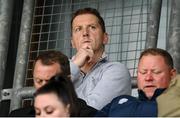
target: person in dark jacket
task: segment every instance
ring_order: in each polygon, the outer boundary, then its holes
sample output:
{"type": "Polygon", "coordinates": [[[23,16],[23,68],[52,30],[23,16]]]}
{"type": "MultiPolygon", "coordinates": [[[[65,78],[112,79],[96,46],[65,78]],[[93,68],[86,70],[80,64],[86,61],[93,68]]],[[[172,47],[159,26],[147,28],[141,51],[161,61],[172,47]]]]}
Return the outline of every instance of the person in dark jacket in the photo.
{"type": "MultiPolygon", "coordinates": [[[[33,75],[34,85],[35,89],[39,89],[39,88],[47,83],[50,79],[51,78],[56,75],[60,75],[66,78],[70,77],[70,68],[69,61],[68,57],[59,51],[48,51],[39,55],[35,60],[33,68],[33,75]]],[[[21,108],[14,110],[10,112],[9,116],[14,117],[31,117],[35,116],[35,111],[33,106],[28,106],[30,107],[21,108]]],[[[97,110],[87,105],[85,101],[79,98],[78,97],[77,103],[80,108],[80,116],[93,116],[96,112],[97,110]]]]}
{"type": "Polygon", "coordinates": [[[172,78],[176,75],[176,71],[174,68],[173,64],[173,60],[170,54],[166,51],[162,49],[154,48],[149,48],[151,49],[147,49],[141,53],[139,60],[137,74],[138,93],[139,97],[137,98],[131,96],[125,95],[117,97],[116,98],[112,100],[112,102],[107,105],[101,110],[95,115],[97,116],[120,117],[156,117],[158,113],[157,108],[157,104],[156,99],[169,85],[172,78]]]}

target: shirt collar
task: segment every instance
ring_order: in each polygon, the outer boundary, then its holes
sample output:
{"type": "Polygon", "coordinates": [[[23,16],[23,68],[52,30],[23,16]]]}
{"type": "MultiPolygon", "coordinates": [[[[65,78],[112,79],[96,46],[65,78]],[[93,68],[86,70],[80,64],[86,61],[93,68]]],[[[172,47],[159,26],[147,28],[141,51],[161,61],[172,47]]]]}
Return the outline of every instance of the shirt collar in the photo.
{"type": "Polygon", "coordinates": [[[148,101],[146,100],[151,101],[157,100],[156,99],[160,94],[162,94],[162,92],[166,89],[164,88],[159,88],[157,89],[156,89],[151,99],[148,98],[142,90],[138,90],[139,99],[143,101],[148,101]]]}
{"type": "Polygon", "coordinates": [[[102,61],[103,60],[107,60],[108,57],[106,53],[104,52],[106,51],[104,51],[98,62],[102,61]]]}

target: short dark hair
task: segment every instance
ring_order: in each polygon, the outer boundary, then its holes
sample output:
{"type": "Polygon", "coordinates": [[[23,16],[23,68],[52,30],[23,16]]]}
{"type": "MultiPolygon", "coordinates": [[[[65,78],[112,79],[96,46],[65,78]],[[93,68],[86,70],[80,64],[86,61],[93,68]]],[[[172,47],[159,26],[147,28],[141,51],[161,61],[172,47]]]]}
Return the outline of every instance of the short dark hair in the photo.
{"type": "Polygon", "coordinates": [[[70,76],[70,66],[68,57],[61,52],[60,51],[50,50],[52,51],[47,51],[41,54],[35,59],[33,69],[33,74],[34,72],[34,67],[37,61],[40,60],[43,65],[51,65],[55,63],[58,63],[60,66],[62,71],[60,72],[62,73],[57,73],[65,76],[70,76]]]}
{"type": "Polygon", "coordinates": [[[94,15],[98,18],[100,26],[101,26],[103,32],[106,32],[105,25],[104,21],[100,14],[96,9],[92,8],[84,8],[82,9],[78,9],[73,15],[73,16],[71,20],[71,28],[72,30],[73,20],[74,20],[76,16],[86,14],[90,14],[94,15]]]}
{"type": "Polygon", "coordinates": [[[165,50],[158,48],[151,48],[144,50],[141,54],[139,60],[140,61],[143,56],[152,55],[157,56],[158,55],[163,57],[165,61],[165,62],[169,67],[173,69],[174,68],[173,59],[171,55],[165,50]]]}
{"type": "Polygon", "coordinates": [[[77,96],[75,90],[71,81],[69,78],[67,78],[60,76],[54,76],[56,77],[52,77],[48,83],[41,87],[34,93],[34,95],[35,99],[38,95],[50,93],[54,93],[58,97],[59,101],[63,103],[64,105],[68,105],[69,103],[70,107],[69,112],[70,112],[70,116],[78,116],[79,112],[79,108],[78,110],[76,103],[77,105],[77,96]]]}

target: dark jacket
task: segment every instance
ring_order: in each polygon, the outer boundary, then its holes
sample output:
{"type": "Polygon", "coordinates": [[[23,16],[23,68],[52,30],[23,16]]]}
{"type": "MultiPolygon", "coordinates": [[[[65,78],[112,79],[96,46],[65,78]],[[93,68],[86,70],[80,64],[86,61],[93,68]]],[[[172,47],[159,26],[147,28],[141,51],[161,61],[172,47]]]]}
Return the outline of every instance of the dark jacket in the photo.
{"type": "MultiPolygon", "coordinates": [[[[88,106],[84,100],[78,98],[77,105],[77,109],[79,109],[79,113],[78,116],[71,116],[74,117],[87,117],[94,116],[97,111],[97,110],[92,107],[88,106]]],[[[29,106],[31,107],[27,107],[14,110],[9,114],[9,116],[14,117],[35,117],[35,110],[33,106],[29,106]]]]}
{"type": "Polygon", "coordinates": [[[12,117],[35,117],[35,110],[33,106],[28,106],[30,107],[27,107],[16,109],[10,112],[9,116],[12,117]]]}
{"type": "Polygon", "coordinates": [[[160,95],[164,90],[165,89],[157,89],[154,94],[152,98],[150,99],[147,98],[143,91],[138,91],[139,95],[139,98],[133,97],[128,95],[124,95],[117,97],[116,98],[112,100],[112,102],[107,105],[101,110],[98,112],[97,112],[96,116],[109,117],[156,117],[157,115],[157,108],[156,97],[160,95]]]}

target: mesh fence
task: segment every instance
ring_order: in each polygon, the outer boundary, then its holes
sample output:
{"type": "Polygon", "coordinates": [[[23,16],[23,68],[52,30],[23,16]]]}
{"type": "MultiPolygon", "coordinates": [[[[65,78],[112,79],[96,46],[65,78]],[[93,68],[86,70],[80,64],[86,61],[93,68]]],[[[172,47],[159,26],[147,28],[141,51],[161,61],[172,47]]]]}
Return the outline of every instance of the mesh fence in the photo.
{"type": "Polygon", "coordinates": [[[70,22],[73,12],[80,8],[88,7],[92,7],[98,9],[105,21],[106,26],[106,30],[109,35],[110,40],[105,49],[109,59],[112,61],[118,61],[125,64],[128,68],[132,77],[136,77],[136,69],[139,56],[141,51],[144,49],[145,45],[147,25],[148,8],[151,4],[151,0],[110,0],[112,1],[106,0],[36,0],[35,5],[33,19],[31,38],[30,44],[29,57],[25,86],[33,86],[32,73],[33,62],[36,57],[41,53],[48,50],[57,50],[61,51],[66,54],[70,58],[74,54],[75,50],[71,46],[71,37],[70,22]]]}

